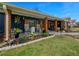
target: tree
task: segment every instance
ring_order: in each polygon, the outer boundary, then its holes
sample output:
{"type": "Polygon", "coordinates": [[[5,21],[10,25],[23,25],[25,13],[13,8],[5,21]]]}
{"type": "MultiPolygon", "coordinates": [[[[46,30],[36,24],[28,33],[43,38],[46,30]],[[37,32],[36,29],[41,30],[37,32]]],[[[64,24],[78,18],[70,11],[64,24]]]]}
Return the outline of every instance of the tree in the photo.
{"type": "Polygon", "coordinates": [[[79,22],[76,22],[77,25],[79,25],[79,22]]]}
{"type": "Polygon", "coordinates": [[[64,20],[68,20],[67,21],[71,20],[71,17],[65,17],[64,20]]]}
{"type": "Polygon", "coordinates": [[[63,18],[63,20],[68,21],[68,27],[71,28],[72,28],[71,19],[72,21],[71,17],[67,17],[63,18]]]}

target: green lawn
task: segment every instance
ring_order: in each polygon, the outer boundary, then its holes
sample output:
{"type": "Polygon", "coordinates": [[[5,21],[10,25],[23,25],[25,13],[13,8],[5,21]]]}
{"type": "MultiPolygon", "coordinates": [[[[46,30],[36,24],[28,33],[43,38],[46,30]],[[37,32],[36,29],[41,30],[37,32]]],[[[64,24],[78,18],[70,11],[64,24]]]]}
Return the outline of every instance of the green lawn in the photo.
{"type": "Polygon", "coordinates": [[[63,55],[61,56],[66,55],[64,56],[72,55],[79,55],[79,41],[77,41],[69,37],[59,36],[54,36],[56,37],[45,40],[39,42],[24,46],[19,48],[13,49],[6,51],[4,51],[0,52],[0,55],[5,56],[55,56],[53,55],[58,56],[63,55]]]}
{"type": "Polygon", "coordinates": [[[72,30],[79,31],[79,28],[69,28],[72,30]]]}

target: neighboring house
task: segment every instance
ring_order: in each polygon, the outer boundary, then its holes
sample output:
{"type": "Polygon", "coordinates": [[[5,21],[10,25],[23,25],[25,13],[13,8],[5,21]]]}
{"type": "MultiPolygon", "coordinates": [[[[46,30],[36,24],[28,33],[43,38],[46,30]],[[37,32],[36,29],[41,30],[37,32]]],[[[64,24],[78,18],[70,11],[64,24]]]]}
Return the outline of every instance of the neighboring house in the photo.
{"type": "Polygon", "coordinates": [[[76,27],[78,27],[79,29],[79,22],[76,22],[75,28],[76,27]]]}
{"type": "Polygon", "coordinates": [[[71,27],[75,26],[76,25],[76,21],[74,20],[69,20],[68,22],[71,27]]]}
{"type": "Polygon", "coordinates": [[[57,31],[55,32],[62,30],[60,31],[66,30],[67,30],[68,25],[67,27],[68,23],[63,20],[59,18],[54,17],[56,16],[51,16],[47,14],[42,13],[32,10],[26,9],[19,7],[17,7],[17,6],[5,3],[0,3],[0,36],[2,39],[0,40],[9,40],[11,36],[11,32],[12,32],[17,28],[19,28],[21,32],[42,32],[44,30],[46,32],[48,32],[48,30],[51,31],[57,31]]]}

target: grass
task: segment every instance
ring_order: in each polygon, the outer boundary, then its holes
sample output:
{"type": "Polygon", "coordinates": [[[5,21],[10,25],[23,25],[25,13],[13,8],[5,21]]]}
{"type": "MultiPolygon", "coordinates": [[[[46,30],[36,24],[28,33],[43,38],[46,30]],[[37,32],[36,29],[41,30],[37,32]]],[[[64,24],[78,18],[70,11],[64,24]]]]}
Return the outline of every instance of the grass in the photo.
{"type": "Polygon", "coordinates": [[[79,28],[71,28],[69,29],[79,31],[79,28]]]}
{"type": "Polygon", "coordinates": [[[60,55],[64,56],[62,55],[66,56],[70,56],[68,55],[73,56],[77,55],[75,56],[79,55],[79,41],[74,40],[73,38],[62,36],[54,36],[56,37],[52,38],[42,41],[28,45],[18,48],[9,50],[8,51],[4,51],[0,52],[0,55],[3,56],[62,56],[60,55]]]}

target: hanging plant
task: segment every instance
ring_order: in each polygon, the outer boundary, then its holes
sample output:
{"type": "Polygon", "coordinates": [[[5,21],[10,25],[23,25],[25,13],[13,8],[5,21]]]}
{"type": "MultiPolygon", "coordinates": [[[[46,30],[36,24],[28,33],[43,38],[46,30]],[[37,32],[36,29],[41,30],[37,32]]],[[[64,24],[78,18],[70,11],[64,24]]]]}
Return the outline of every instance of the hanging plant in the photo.
{"type": "Polygon", "coordinates": [[[20,17],[16,16],[18,17],[15,17],[15,23],[19,23],[20,21],[20,17]]]}
{"type": "Polygon", "coordinates": [[[16,33],[18,32],[22,32],[23,31],[19,28],[18,28],[20,21],[20,17],[18,15],[16,18],[15,16],[15,21],[16,27],[14,28],[16,33]]]}

